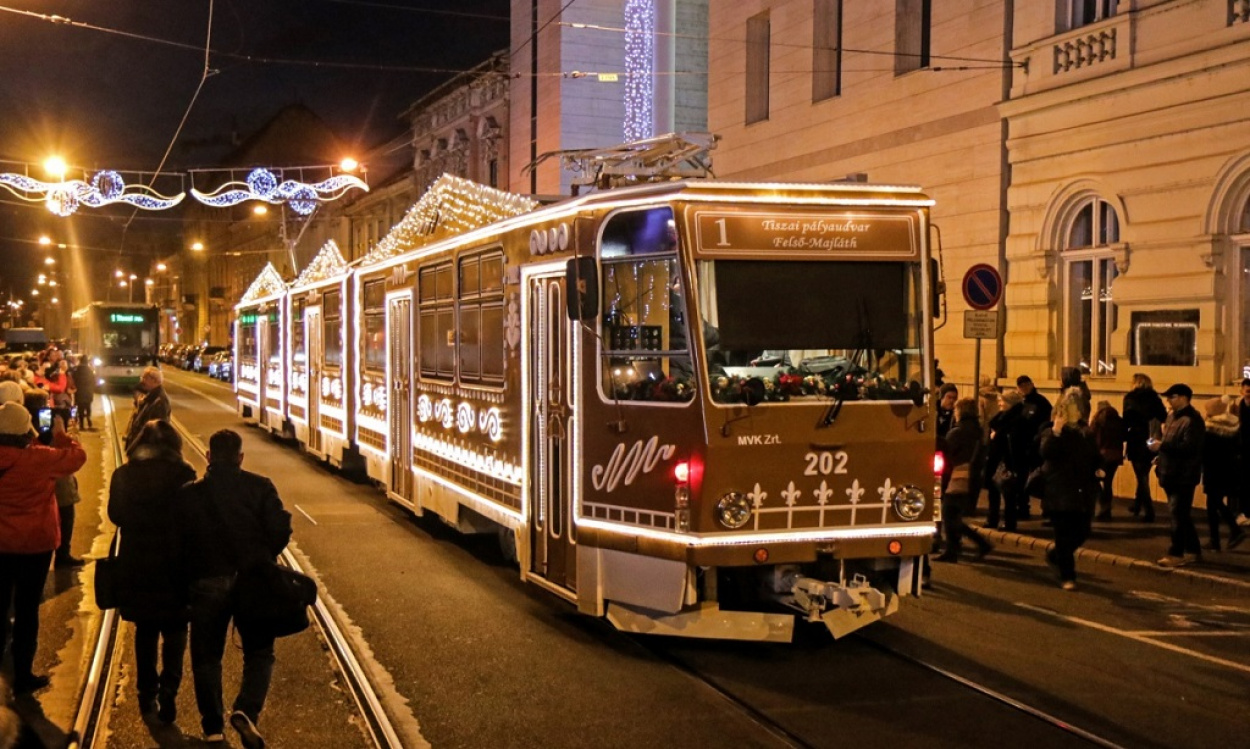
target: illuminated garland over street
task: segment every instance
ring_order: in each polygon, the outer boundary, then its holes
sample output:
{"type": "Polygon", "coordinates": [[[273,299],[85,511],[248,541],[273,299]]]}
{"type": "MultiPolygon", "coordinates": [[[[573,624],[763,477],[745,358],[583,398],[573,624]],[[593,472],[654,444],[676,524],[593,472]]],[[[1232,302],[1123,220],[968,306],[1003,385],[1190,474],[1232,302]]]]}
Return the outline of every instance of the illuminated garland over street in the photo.
{"type": "Polygon", "coordinates": [[[184,199],[185,194],[167,197],[154,192],[143,186],[128,186],[116,171],[107,170],[96,173],[90,184],[80,179],[53,183],[40,181],[21,175],[10,173],[0,173],[0,183],[20,198],[32,202],[43,202],[52,213],[64,217],[71,215],[82,205],[95,208],[110,204],[122,202],[147,210],[163,210],[177,205],[184,199]]]}
{"type": "Polygon", "coordinates": [[[303,183],[292,180],[285,180],[280,183],[272,172],[259,168],[252,171],[244,182],[231,182],[210,193],[204,193],[192,188],[190,194],[204,204],[218,207],[231,206],[250,200],[264,201],[273,204],[287,203],[297,214],[308,215],[314,211],[320,200],[332,200],[340,197],[352,188],[368,191],[367,185],[357,177],[346,175],[337,175],[318,183],[303,183]]]}
{"type": "MultiPolygon", "coordinates": [[[[165,210],[181,204],[187,193],[164,196],[143,185],[127,185],[119,173],[111,170],[104,170],[95,174],[89,182],[77,179],[46,183],[17,173],[0,173],[0,184],[19,198],[31,202],[43,202],[51,213],[64,217],[72,215],[82,206],[97,208],[116,203],[124,203],[149,211],[165,210]]],[[[311,214],[320,202],[338,199],[352,189],[369,190],[367,183],[352,175],[339,174],[317,183],[305,183],[292,180],[279,181],[272,171],[255,168],[244,182],[230,182],[207,194],[192,188],[189,193],[203,204],[216,207],[227,207],[249,200],[257,200],[276,205],[286,203],[299,215],[311,214]]]]}

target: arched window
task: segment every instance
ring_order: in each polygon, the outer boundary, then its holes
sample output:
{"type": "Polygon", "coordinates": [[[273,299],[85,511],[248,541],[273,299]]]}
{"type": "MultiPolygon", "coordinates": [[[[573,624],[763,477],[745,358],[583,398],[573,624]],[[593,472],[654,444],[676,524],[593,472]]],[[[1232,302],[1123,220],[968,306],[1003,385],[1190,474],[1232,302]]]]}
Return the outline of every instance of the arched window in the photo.
{"type": "Polygon", "coordinates": [[[1065,245],[1063,249],[1064,285],[1063,317],[1064,323],[1064,366],[1080,366],[1083,371],[1094,376],[1109,376],[1114,374],[1116,365],[1110,351],[1110,338],[1117,324],[1113,285],[1117,272],[1111,246],[1119,241],[1119,219],[1114,209],[1107,201],[1089,197],[1077,210],[1067,228],[1065,245]]]}
{"type": "Polygon", "coordinates": [[[1242,210],[1239,223],[1239,230],[1243,233],[1250,233],[1250,199],[1247,200],[1242,210]]]}

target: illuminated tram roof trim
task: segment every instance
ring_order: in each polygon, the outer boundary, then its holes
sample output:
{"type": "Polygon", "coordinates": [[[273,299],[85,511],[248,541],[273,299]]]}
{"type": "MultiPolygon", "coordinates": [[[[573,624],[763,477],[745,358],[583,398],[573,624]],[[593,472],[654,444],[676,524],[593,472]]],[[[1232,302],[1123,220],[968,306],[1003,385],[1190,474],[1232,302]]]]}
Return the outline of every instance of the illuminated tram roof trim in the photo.
{"type": "Polygon", "coordinates": [[[450,236],[455,236],[510,218],[528,213],[539,206],[538,201],[516,194],[500,190],[448,174],[443,174],[413,206],[404,217],[362,260],[362,265],[373,265],[410,250],[450,236]]]}
{"type": "Polygon", "coordinates": [[[287,287],[281,276],[271,262],[265,266],[257,277],[245,292],[236,308],[266,297],[278,295],[284,292],[287,287]]]}
{"type": "Polygon", "coordinates": [[[291,285],[292,289],[318,283],[344,275],[349,269],[336,242],[331,238],[322,247],[310,263],[300,274],[291,285]]]}

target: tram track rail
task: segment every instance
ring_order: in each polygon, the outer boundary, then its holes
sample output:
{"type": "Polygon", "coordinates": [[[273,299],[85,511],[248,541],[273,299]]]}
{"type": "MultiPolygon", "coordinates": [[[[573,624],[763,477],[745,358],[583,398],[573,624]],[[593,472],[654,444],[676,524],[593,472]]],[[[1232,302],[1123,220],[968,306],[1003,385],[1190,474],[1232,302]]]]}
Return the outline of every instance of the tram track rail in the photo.
{"type": "MultiPolygon", "coordinates": [[[[863,633],[855,634],[856,640],[876,651],[902,661],[977,694],[1003,707],[1022,713],[1083,742],[1106,749],[1127,749],[1124,745],[1076,725],[1045,710],[993,689],[972,679],[877,641],[863,633]]],[[[818,746],[736,693],[719,679],[707,673],[656,643],[636,638],[636,643],[654,657],[672,667],[719,696],[743,717],[759,727],[778,741],[779,745],[796,749],[814,749],[818,746]]]]}
{"type": "Polygon", "coordinates": [[[875,640],[863,634],[859,634],[857,639],[874,649],[904,661],[975,692],[997,703],[1030,716],[1063,732],[1105,749],[1127,749],[1123,745],[1075,725],[1038,707],[1028,704],[969,678],[958,674],[928,661],[875,640]]]}
{"type": "MultiPolygon", "coordinates": [[[[77,698],[73,723],[67,735],[66,749],[94,749],[105,745],[104,727],[111,703],[110,697],[116,690],[116,659],[123,625],[116,609],[103,611],[92,649],[87,671],[77,698]]],[[[372,744],[379,749],[401,749],[403,744],[350,641],[320,596],[312,611],[319,636],[325,644],[354,703],[364,730],[372,744]]],[[[123,458],[120,435],[111,398],[105,397],[103,406],[115,465],[121,465],[123,458]]],[[[207,457],[204,445],[175,418],[173,422],[188,446],[202,458],[207,457]]],[[[305,571],[290,550],[285,549],[279,559],[280,563],[300,572],[305,571]]]]}

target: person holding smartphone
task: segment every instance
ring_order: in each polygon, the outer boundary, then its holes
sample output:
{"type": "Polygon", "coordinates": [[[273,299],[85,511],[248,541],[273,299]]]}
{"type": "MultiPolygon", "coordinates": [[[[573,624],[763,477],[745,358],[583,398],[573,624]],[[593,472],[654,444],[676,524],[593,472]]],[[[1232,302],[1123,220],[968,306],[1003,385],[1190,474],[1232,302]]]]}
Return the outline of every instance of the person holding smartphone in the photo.
{"type": "MultiPolygon", "coordinates": [[[[33,671],[39,629],[39,607],[53,553],[60,543],[60,524],[55,491],[56,479],[72,475],[86,463],[86,452],[68,433],[61,418],[52,417],[50,445],[37,444],[29,412],[17,402],[0,404],[0,605],[6,610],[12,602],[13,612],[12,653],[14,672],[13,688],[18,693],[29,693],[48,685],[50,679],[33,671]]],[[[0,644],[8,635],[9,618],[0,615],[0,644]]]]}

